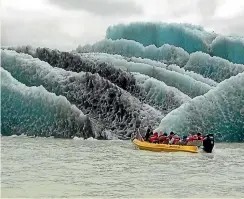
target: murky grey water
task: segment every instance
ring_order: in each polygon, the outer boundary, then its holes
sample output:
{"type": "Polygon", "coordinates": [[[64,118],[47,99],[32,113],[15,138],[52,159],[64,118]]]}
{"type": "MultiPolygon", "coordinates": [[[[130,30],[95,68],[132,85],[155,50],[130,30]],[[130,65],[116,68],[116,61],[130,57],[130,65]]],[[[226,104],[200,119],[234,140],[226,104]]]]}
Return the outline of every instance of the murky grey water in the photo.
{"type": "Polygon", "coordinates": [[[95,141],[68,140],[45,138],[9,137],[2,137],[1,142],[1,159],[2,163],[1,176],[1,191],[2,197],[34,198],[41,197],[90,197],[117,198],[170,197],[243,197],[244,195],[244,144],[217,144],[213,154],[167,153],[158,153],[136,150],[130,141],[95,141]]]}

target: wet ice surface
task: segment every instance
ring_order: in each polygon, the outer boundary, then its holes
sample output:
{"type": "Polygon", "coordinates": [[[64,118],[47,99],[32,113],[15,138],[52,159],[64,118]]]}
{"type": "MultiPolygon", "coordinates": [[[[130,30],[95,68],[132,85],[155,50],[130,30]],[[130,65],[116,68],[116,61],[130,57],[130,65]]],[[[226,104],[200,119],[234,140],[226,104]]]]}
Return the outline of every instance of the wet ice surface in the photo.
{"type": "Polygon", "coordinates": [[[54,197],[58,198],[63,197],[114,197],[128,198],[135,197],[202,197],[240,197],[244,195],[243,185],[244,183],[244,175],[243,170],[244,160],[243,156],[244,150],[244,144],[217,144],[213,154],[167,153],[158,153],[136,150],[130,141],[69,140],[45,138],[11,137],[2,137],[2,168],[1,187],[2,197],[54,197]]]}

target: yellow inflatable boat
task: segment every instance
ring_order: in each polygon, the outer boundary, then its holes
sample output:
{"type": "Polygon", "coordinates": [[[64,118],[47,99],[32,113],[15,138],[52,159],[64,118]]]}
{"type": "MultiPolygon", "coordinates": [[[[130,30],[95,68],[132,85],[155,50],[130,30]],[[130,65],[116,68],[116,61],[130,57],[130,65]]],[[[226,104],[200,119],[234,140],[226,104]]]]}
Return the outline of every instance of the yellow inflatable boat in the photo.
{"type": "Polygon", "coordinates": [[[196,146],[178,145],[161,144],[157,144],[151,143],[145,141],[141,141],[137,139],[133,139],[132,143],[133,142],[140,150],[146,150],[156,152],[185,152],[198,153],[198,147],[196,146]]]}

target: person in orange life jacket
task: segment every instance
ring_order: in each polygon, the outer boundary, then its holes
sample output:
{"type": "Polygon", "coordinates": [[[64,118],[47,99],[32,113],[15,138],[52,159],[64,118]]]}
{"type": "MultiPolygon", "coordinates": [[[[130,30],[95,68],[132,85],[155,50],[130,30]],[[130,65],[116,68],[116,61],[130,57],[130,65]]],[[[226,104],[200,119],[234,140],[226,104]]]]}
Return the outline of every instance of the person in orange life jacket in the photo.
{"type": "Polygon", "coordinates": [[[198,139],[198,137],[195,133],[192,137],[193,142],[194,141],[197,141],[198,139]]]}
{"type": "Polygon", "coordinates": [[[180,144],[181,139],[180,138],[179,136],[175,135],[174,134],[174,139],[173,144],[180,144]]]}
{"type": "Polygon", "coordinates": [[[160,135],[158,139],[159,141],[159,143],[164,143],[165,142],[167,137],[167,133],[164,133],[160,135]]]}
{"type": "Polygon", "coordinates": [[[203,141],[203,137],[201,133],[197,133],[198,139],[198,140],[203,141]]]}
{"type": "Polygon", "coordinates": [[[191,133],[190,133],[186,139],[186,145],[188,142],[192,142],[193,141],[193,137],[191,133]]]}
{"type": "Polygon", "coordinates": [[[154,134],[150,136],[149,141],[149,142],[154,143],[156,143],[158,140],[158,134],[156,131],[154,134]]]}

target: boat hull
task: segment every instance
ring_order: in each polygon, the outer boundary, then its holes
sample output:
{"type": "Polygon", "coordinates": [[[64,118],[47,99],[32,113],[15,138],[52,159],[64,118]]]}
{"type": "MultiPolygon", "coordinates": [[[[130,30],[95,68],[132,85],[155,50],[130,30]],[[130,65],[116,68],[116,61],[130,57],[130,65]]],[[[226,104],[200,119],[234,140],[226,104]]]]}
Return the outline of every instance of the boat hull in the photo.
{"type": "Polygon", "coordinates": [[[137,139],[133,139],[132,143],[133,142],[140,150],[146,150],[156,152],[185,152],[198,153],[199,151],[197,146],[178,145],[160,144],[156,144],[143,141],[141,141],[137,139]]]}

